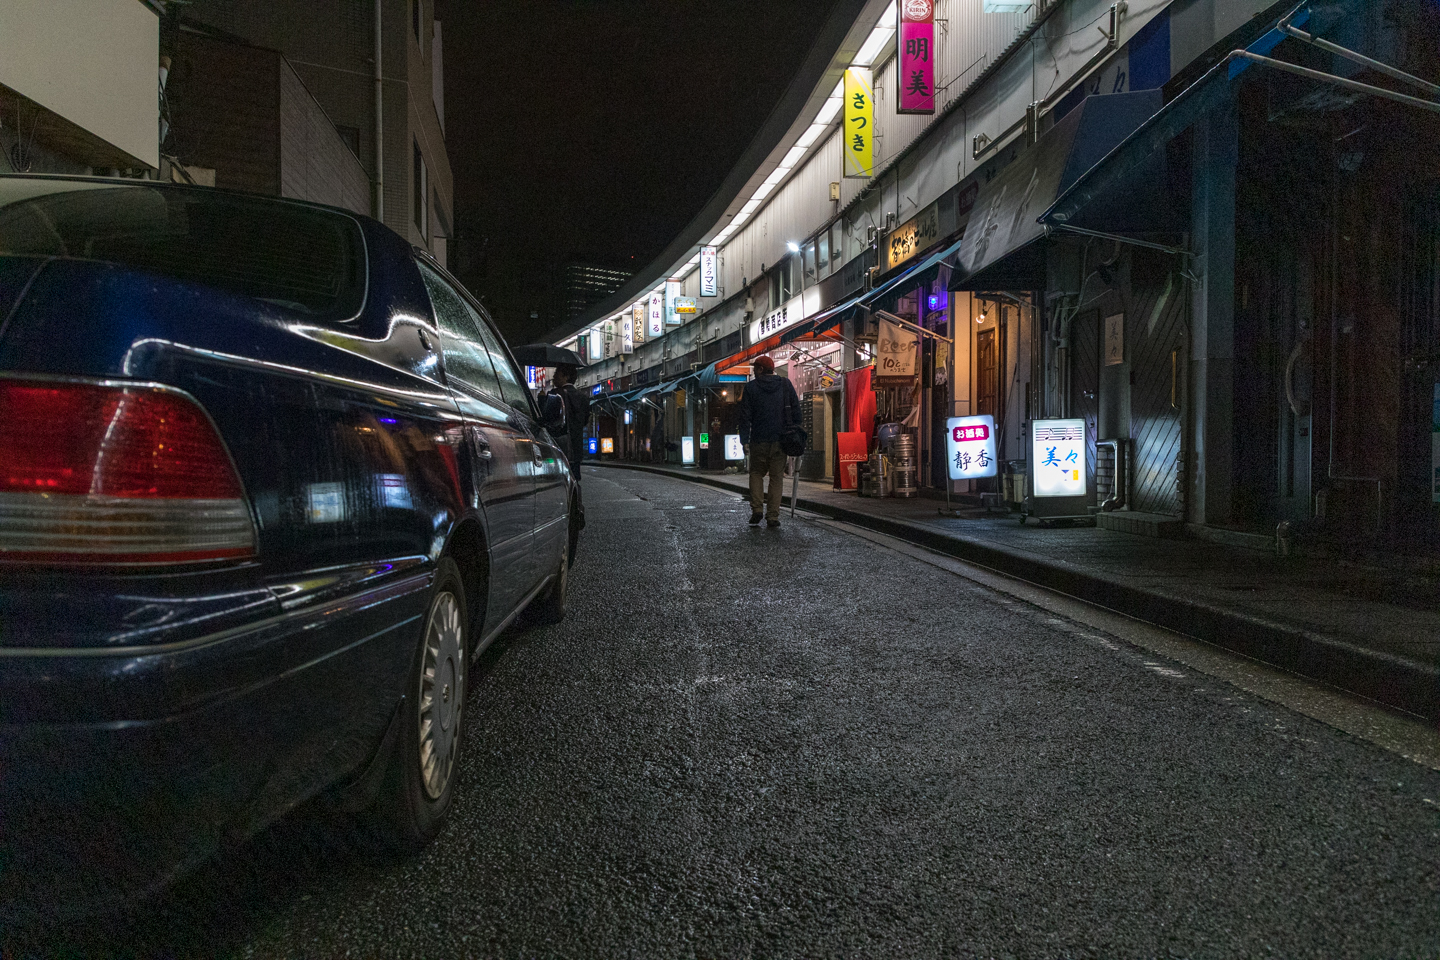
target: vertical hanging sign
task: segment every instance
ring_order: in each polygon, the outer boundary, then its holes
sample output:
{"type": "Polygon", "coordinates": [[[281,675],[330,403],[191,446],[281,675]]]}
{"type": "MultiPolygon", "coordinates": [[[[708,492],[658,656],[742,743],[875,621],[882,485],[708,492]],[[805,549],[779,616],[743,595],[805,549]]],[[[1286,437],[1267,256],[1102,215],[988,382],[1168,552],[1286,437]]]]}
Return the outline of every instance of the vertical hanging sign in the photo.
{"type": "Polygon", "coordinates": [[[648,338],[658,338],[664,336],[664,319],[665,315],[664,296],[662,291],[657,290],[651,293],[649,299],[647,333],[648,338]]]}
{"type": "Polygon", "coordinates": [[[646,301],[641,300],[632,305],[631,313],[633,334],[636,343],[644,342],[646,338],[646,301]]]}
{"type": "Polygon", "coordinates": [[[713,246],[703,246],[700,253],[700,297],[713,297],[718,296],[718,265],[717,248],[713,246]]]}
{"type": "Polygon", "coordinates": [[[899,58],[897,82],[899,90],[898,114],[933,114],[935,110],[934,97],[934,0],[899,0],[898,46],[899,58]]]}
{"type": "Polygon", "coordinates": [[[676,311],[676,301],[680,296],[681,284],[677,279],[666,280],[664,297],[665,319],[665,325],[677,325],[683,322],[683,318],[676,311]]]}
{"type": "Polygon", "coordinates": [[[635,344],[635,324],[632,314],[622,314],[619,322],[621,330],[620,343],[620,355],[633,355],[635,344]]]}
{"type": "Polygon", "coordinates": [[[852,67],[846,70],[844,76],[844,128],[842,142],[844,157],[843,170],[845,178],[869,178],[873,173],[873,153],[874,115],[872,74],[869,68],[852,67]]]}

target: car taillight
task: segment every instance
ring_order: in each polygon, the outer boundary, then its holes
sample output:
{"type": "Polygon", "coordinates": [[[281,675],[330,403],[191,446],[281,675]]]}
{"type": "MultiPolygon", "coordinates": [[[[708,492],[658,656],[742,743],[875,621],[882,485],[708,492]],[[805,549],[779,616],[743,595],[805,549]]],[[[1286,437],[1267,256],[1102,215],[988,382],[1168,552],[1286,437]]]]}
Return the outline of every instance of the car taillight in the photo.
{"type": "Polygon", "coordinates": [[[12,380],[0,378],[0,559],[45,563],[98,564],[172,564],[248,557],[255,553],[255,534],[241,485],[221,440],[205,413],[185,395],[156,386],[12,380]]]}

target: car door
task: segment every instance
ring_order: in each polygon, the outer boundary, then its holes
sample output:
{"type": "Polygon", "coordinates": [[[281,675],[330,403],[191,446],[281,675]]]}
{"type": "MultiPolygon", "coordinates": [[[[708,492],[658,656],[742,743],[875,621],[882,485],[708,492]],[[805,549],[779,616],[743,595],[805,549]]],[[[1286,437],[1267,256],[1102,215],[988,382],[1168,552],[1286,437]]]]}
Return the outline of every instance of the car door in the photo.
{"type": "Polygon", "coordinates": [[[501,387],[522,419],[532,443],[535,488],[534,555],[539,563],[538,575],[542,578],[556,570],[568,535],[569,469],[564,453],[554,442],[542,425],[534,402],[504,341],[486,317],[480,317],[480,332],[501,383],[501,387]]]}
{"type": "Polygon", "coordinates": [[[480,319],[460,292],[427,263],[418,261],[435,313],[440,333],[446,380],[463,419],[473,483],[471,497],[484,515],[491,563],[485,632],[503,621],[535,586],[533,547],[535,473],[533,443],[524,423],[506,400],[489,351],[480,339],[480,319]]]}

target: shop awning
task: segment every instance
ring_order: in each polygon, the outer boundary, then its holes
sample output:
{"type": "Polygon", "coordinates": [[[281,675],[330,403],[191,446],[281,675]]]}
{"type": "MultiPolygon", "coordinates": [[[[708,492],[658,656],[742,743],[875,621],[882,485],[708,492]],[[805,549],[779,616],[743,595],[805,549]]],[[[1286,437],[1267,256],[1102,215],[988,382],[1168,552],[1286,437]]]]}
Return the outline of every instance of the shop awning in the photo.
{"type": "Polygon", "coordinates": [[[855,299],[860,306],[868,306],[883,297],[900,289],[927,284],[933,281],[942,263],[962,250],[964,243],[963,237],[925,258],[909,269],[855,299]]]}
{"type": "Polygon", "coordinates": [[[873,290],[854,296],[826,309],[794,328],[783,332],[780,336],[780,344],[787,344],[797,340],[822,335],[840,324],[858,309],[865,308],[886,295],[908,287],[932,283],[943,262],[958,252],[963,241],[958,240],[926,257],[873,290]]]}
{"type": "Polygon", "coordinates": [[[1045,286],[1044,228],[1036,218],[1095,164],[1162,107],[1160,90],[1087,97],[983,188],[960,245],[960,268],[952,277],[950,289],[1039,289],[1045,286]]]}
{"type": "MultiPolygon", "coordinates": [[[[1232,55],[1223,59],[1166,105],[1155,112],[1072,183],[1063,186],[1052,203],[1038,218],[1041,223],[1056,227],[1073,226],[1101,229],[1088,222],[1099,202],[1111,197],[1149,175],[1148,168],[1163,154],[1162,148],[1204,115],[1228,101],[1233,96],[1237,80],[1253,62],[1232,55]]],[[[1245,48],[1250,53],[1268,55],[1286,36],[1277,26],[1284,18],[1279,18],[1255,41],[1245,48]]],[[[1310,15],[1309,9],[1301,9],[1289,18],[1296,27],[1306,25],[1310,15]]]]}

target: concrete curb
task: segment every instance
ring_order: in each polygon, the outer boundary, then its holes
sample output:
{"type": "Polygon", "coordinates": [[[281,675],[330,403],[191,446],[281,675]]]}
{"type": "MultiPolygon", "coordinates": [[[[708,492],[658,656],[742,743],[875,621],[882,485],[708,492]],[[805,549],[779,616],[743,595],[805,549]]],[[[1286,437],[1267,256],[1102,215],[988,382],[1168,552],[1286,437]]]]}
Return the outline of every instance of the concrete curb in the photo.
{"type": "MultiPolygon", "coordinates": [[[[1440,672],[1437,668],[1363,647],[1341,637],[1320,634],[1232,609],[1218,607],[1181,596],[1111,582],[1093,574],[997,546],[960,539],[906,520],[879,517],[800,497],[798,506],[814,513],[876,531],[1020,579],[1226,649],[1429,720],[1440,720],[1440,672]]],[[[735,493],[745,491],[718,478],[614,461],[590,461],[600,466],[627,469],[698,483],[735,493]]],[[[782,501],[788,506],[791,497],[787,491],[782,501]]]]}

